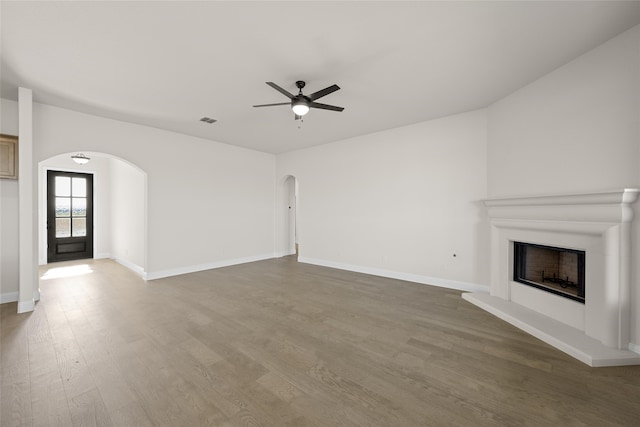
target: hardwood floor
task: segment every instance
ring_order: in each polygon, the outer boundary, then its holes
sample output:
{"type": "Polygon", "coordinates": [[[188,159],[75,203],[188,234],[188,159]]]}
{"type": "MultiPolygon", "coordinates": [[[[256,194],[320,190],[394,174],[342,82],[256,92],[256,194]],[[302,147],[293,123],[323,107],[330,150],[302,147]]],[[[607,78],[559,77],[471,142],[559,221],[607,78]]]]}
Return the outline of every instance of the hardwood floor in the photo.
{"type": "Polygon", "coordinates": [[[41,299],[33,313],[17,315],[15,303],[0,305],[0,425],[113,426],[343,426],[637,426],[640,421],[640,367],[590,368],[463,300],[456,291],[297,263],[288,257],[146,282],[125,268],[109,260],[81,261],[53,264],[42,269],[41,299]]]}

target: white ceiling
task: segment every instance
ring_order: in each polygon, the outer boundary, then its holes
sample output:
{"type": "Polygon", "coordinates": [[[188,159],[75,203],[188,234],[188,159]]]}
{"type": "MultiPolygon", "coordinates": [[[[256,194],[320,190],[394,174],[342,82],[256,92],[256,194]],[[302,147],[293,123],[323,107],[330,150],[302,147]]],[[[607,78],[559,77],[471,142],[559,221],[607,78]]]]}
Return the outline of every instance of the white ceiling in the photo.
{"type": "Polygon", "coordinates": [[[16,100],[18,85],[33,89],[35,101],[272,153],[280,153],[480,108],[499,99],[640,22],[640,2],[401,2],[397,1],[379,2],[179,2],[17,2],[1,1],[1,96],[16,100]],[[312,109],[300,126],[288,107],[252,108],[254,104],[284,102],[288,99],[264,83],[270,80],[294,93],[296,80],[307,81],[306,94],[337,83],[342,89],[318,101],[345,107],[344,113],[312,109]],[[198,120],[205,115],[219,122],[209,125],[198,120]]]}

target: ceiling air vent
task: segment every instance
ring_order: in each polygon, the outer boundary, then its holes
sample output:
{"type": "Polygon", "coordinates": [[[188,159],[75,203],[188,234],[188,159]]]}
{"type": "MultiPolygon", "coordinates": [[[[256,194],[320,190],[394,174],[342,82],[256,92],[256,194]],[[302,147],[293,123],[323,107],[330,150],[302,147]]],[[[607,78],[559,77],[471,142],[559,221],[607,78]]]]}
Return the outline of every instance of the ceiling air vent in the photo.
{"type": "Polygon", "coordinates": [[[210,124],[214,123],[218,120],[207,117],[203,117],[199,120],[202,122],[204,122],[210,124]]]}

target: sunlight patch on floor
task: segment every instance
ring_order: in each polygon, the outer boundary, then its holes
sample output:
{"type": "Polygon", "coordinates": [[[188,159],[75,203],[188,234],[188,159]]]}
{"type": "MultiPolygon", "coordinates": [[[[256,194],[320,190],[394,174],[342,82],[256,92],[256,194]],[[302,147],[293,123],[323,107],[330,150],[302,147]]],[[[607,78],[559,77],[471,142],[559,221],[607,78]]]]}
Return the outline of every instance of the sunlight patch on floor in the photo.
{"type": "Polygon", "coordinates": [[[87,264],[76,265],[70,266],[53,268],[49,269],[41,276],[40,280],[47,280],[68,277],[78,276],[93,273],[93,269],[87,264]]]}

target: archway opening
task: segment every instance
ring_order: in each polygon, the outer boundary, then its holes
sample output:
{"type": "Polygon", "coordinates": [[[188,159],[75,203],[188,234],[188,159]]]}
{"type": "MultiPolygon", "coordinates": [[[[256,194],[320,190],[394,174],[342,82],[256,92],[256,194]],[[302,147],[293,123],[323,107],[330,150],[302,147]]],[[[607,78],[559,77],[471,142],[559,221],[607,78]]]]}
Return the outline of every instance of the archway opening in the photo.
{"type": "Polygon", "coordinates": [[[141,168],[121,158],[100,152],[84,152],[91,159],[87,164],[79,165],[70,158],[74,153],[67,153],[54,156],[40,162],[38,166],[38,194],[39,264],[43,265],[48,263],[47,250],[48,241],[47,230],[47,173],[52,170],[93,175],[94,214],[93,233],[93,259],[111,258],[139,274],[144,275],[147,263],[147,175],[141,168]]]}
{"type": "Polygon", "coordinates": [[[282,244],[282,249],[280,252],[282,256],[294,255],[298,257],[300,249],[300,236],[298,224],[299,208],[299,192],[298,181],[295,176],[288,175],[281,180],[281,192],[282,196],[281,201],[282,223],[280,236],[282,244]]]}

